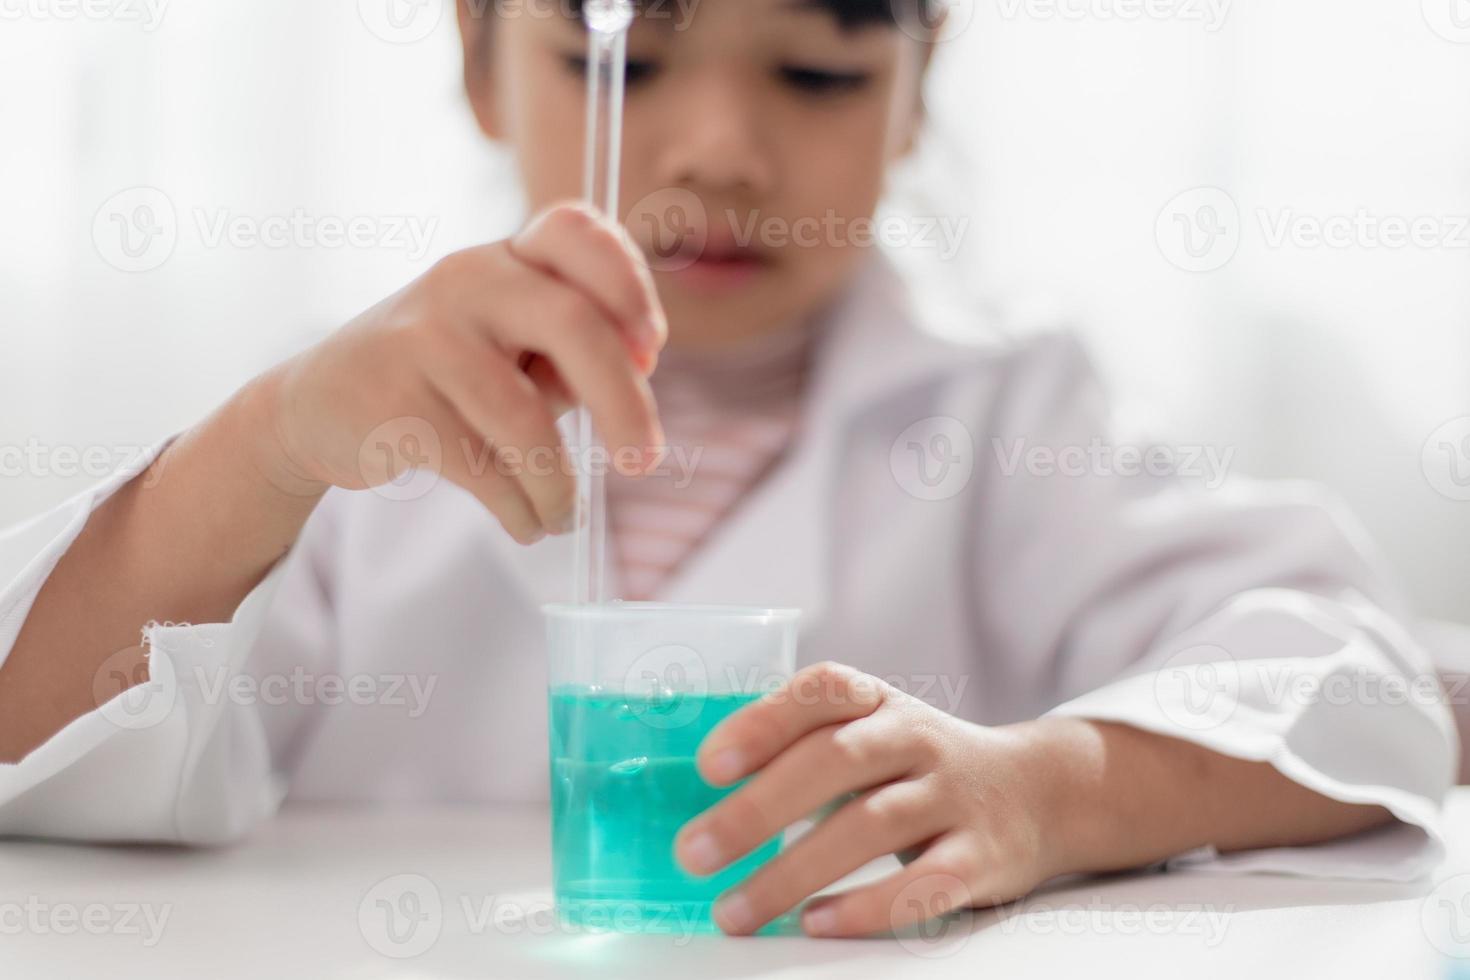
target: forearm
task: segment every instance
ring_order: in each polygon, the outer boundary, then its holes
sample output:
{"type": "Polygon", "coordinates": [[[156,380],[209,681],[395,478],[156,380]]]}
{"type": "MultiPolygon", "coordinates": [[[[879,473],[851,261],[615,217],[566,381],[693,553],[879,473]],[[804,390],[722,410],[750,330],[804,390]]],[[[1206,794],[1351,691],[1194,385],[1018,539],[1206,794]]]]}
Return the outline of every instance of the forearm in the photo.
{"type": "Polygon", "coordinates": [[[271,432],[264,400],[270,397],[270,385],[256,382],[172,444],[158,462],[99,506],[42,588],[0,673],[0,762],[15,762],[77,717],[98,707],[94,680],[103,664],[137,683],[148,677],[139,632],[147,621],[223,622],[290,548],[325,488],[286,482],[271,461],[271,432]]]}
{"type": "Polygon", "coordinates": [[[1014,728],[1025,740],[1041,786],[1046,787],[1040,801],[1056,831],[1049,849],[1056,855],[1057,873],[1114,871],[1140,867],[1210,844],[1221,852],[1318,843],[1370,829],[1393,819],[1382,807],[1347,804],[1324,797],[1287,778],[1270,765],[1231,758],[1187,742],[1125,726],[1071,718],[1046,718],[1014,728]]]}

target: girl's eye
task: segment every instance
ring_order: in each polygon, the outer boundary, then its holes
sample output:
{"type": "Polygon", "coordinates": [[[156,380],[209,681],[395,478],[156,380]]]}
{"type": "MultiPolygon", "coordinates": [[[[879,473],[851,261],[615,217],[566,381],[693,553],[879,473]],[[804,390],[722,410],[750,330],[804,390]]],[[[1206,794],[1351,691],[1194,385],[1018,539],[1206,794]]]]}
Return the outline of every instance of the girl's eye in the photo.
{"type": "Polygon", "coordinates": [[[839,72],[793,66],[784,66],[779,69],[780,77],[789,85],[803,92],[821,95],[846,93],[860,90],[868,84],[871,78],[868,74],[857,72],[839,72]]]}
{"type": "MultiPolygon", "coordinates": [[[[626,84],[630,87],[651,79],[658,73],[659,65],[651,61],[639,61],[630,59],[627,63],[625,78],[626,84]]],[[[585,77],[588,67],[586,55],[569,54],[562,58],[569,73],[581,77],[585,77]]]]}
{"type": "Polygon", "coordinates": [[[660,66],[654,62],[629,60],[626,66],[626,84],[630,87],[651,79],[658,74],[660,66]]]}

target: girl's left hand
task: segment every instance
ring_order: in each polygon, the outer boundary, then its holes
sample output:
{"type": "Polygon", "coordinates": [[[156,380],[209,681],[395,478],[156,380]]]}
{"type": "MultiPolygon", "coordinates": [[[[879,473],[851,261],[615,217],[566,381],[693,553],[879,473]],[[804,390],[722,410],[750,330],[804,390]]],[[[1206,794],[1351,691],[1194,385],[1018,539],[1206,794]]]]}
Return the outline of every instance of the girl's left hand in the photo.
{"type": "Polygon", "coordinates": [[[998,904],[1022,896],[1053,875],[1032,768],[1024,764],[1022,735],[963,722],[873,677],[836,663],[820,663],[800,671],[785,686],[727,718],[704,741],[697,756],[700,773],[715,786],[728,785],[754,773],[748,783],[682,828],[675,847],[680,862],[691,874],[710,875],[845,794],[858,794],[716,903],[715,918],[726,933],[748,934],[877,857],[902,852],[911,859],[903,869],[878,882],[808,904],[802,918],[804,931],[817,936],[857,936],[906,926],[961,907],[998,904]]]}

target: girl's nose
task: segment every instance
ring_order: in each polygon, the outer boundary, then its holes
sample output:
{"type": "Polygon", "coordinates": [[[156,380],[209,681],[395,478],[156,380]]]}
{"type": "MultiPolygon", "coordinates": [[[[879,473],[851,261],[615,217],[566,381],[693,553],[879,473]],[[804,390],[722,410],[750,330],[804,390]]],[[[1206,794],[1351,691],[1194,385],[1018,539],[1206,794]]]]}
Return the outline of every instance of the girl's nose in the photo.
{"type": "Polygon", "coordinates": [[[754,99],[742,91],[742,85],[714,70],[688,85],[678,96],[684,103],[671,109],[659,166],[660,178],[669,185],[697,188],[704,191],[759,196],[769,192],[775,179],[773,160],[766,144],[759,111],[754,99]]]}

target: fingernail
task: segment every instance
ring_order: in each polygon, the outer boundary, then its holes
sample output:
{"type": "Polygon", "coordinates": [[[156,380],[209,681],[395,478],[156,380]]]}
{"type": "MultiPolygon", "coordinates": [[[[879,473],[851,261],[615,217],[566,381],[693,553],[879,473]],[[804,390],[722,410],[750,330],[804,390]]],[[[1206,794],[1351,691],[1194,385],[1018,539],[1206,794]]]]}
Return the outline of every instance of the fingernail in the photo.
{"type": "Polygon", "coordinates": [[[743,894],[737,892],[725,896],[716,904],[715,915],[727,932],[748,932],[755,926],[754,915],[749,902],[743,894]]]}
{"type": "Polygon", "coordinates": [[[723,863],[722,851],[718,843],[709,832],[698,832],[688,839],[683,846],[684,865],[695,874],[708,874],[718,869],[723,863]]]}
{"type": "Polygon", "coordinates": [[[836,929],[837,921],[836,911],[828,905],[819,905],[809,908],[804,914],[802,920],[803,928],[809,935],[818,936],[832,934],[836,929]]]}
{"type": "Polygon", "coordinates": [[[577,528],[577,517],[575,509],[565,514],[555,525],[551,530],[553,534],[562,535],[569,534],[577,528]]]}
{"type": "Polygon", "coordinates": [[[745,764],[743,755],[740,750],[733,748],[727,748],[716,753],[712,758],[709,764],[709,773],[712,778],[721,783],[733,781],[743,774],[745,764]]]}

